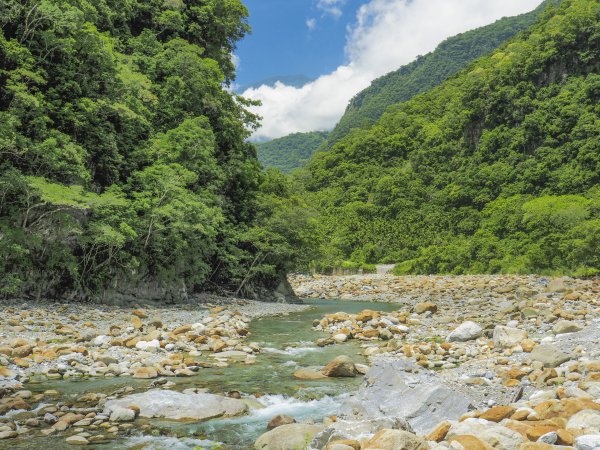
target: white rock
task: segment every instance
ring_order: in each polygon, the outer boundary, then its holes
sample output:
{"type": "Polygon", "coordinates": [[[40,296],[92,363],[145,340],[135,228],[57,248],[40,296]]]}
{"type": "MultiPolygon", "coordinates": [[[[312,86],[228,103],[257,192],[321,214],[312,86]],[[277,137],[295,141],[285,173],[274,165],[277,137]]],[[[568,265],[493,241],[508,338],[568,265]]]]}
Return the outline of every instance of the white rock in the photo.
{"type": "Polygon", "coordinates": [[[136,348],[140,350],[143,350],[156,349],[160,347],[160,342],[156,339],[155,339],[151,341],[138,341],[136,344],[136,348]]]}
{"type": "Polygon", "coordinates": [[[450,333],[446,338],[447,342],[463,342],[475,339],[482,335],[482,328],[476,322],[468,321],[463,323],[450,333]]]}
{"type": "Polygon", "coordinates": [[[575,448],[578,450],[596,450],[600,449],[600,434],[596,434],[592,435],[587,435],[581,436],[576,438],[575,443],[575,448]]]}
{"type": "Polygon", "coordinates": [[[570,429],[588,429],[600,432],[600,412],[595,410],[587,409],[579,412],[573,415],[569,420],[565,428],[570,429]]]}
{"type": "Polygon", "coordinates": [[[336,342],[341,343],[346,342],[348,338],[348,336],[347,335],[343,333],[341,333],[334,335],[333,338],[336,342]]]}
{"type": "Polygon", "coordinates": [[[136,414],[134,410],[126,407],[118,406],[114,406],[110,411],[110,420],[113,422],[127,422],[135,420],[135,414],[136,414]]]}
{"type": "Polygon", "coordinates": [[[93,344],[96,346],[101,346],[110,343],[112,338],[109,336],[105,335],[102,335],[98,336],[94,339],[93,344]]]}
{"type": "Polygon", "coordinates": [[[247,411],[247,404],[240,400],[204,393],[187,395],[179,392],[157,389],[138,394],[134,394],[115,400],[106,401],[104,413],[111,414],[114,409],[120,407],[136,406],[140,408],[140,416],[150,418],[161,418],[177,420],[205,420],[216,417],[238,415],[247,411]]]}
{"type": "Polygon", "coordinates": [[[527,331],[509,327],[507,326],[497,325],[494,330],[493,335],[494,346],[502,348],[511,348],[519,344],[528,337],[527,331]]]}

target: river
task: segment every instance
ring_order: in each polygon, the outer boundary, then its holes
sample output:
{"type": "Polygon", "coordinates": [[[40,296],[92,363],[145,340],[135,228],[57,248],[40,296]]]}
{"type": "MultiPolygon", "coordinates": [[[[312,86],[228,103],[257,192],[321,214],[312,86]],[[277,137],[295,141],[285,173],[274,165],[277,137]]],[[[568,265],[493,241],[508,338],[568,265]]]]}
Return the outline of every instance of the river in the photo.
{"type": "MultiPolygon", "coordinates": [[[[325,334],[312,330],[312,322],[326,314],[342,311],[354,314],[365,309],[388,311],[397,309],[399,304],[330,300],[310,300],[311,309],[285,316],[268,317],[252,321],[248,342],[257,342],[262,348],[255,365],[235,364],[225,368],[208,368],[200,370],[197,376],[186,378],[172,378],[176,390],[194,387],[205,388],[212,393],[226,393],[238,390],[251,406],[249,413],[241,417],[196,423],[158,420],[137,420],[131,436],[88,447],[100,449],[137,449],[168,450],[205,448],[245,449],[251,448],[256,438],[266,431],[266,424],[274,416],[280,414],[292,415],[297,421],[313,420],[317,422],[335,413],[344,396],[358,388],[363,377],[334,379],[319,381],[301,381],[294,378],[292,373],[300,367],[324,365],[340,354],[345,354],[364,364],[359,342],[352,340],[341,345],[318,347],[314,342],[325,334]],[[150,431],[139,431],[139,425],[151,425],[150,431]]],[[[69,403],[85,392],[100,392],[109,394],[129,385],[142,391],[149,387],[151,380],[137,380],[129,378],[93,378],[74,381],[59,381],[28,385],[28,389],[38,393],[52,388],[60,392],[61,400],[69,403]]],[[[59,449],[74,448],[65,443],[63,436],[40,438],[28,436],[27,442],[15,442],[12,448],[25,449],[40,448],[59,449]]]]}

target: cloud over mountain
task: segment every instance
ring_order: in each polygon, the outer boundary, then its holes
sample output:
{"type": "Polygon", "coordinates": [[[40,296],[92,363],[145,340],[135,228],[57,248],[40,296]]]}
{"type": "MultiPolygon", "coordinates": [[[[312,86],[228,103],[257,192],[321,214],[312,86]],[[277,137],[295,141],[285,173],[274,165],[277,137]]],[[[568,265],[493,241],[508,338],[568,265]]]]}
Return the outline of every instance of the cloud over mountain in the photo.
{"type": "MultiPolygon", "coordinates": [[[[262,105],[254,110],[263,117],[262,126],[253,137],[257,139],[275,138],[296,132],[331,129],[342,115],[349,100],[376,78],[414,60],[417,56],[430,52],[443,40],[459,33],[488,24],[502,17],[520,14],[534,9],[542,0],[370,0],[358,9],[354,23],[349,27],[346,46],[347,63],[301,88],[297,88],[278,83],[273,86],[262,86],[245,90],[244,96],[262,101],[262,105]]],[[[337,0],[319,0],[323,10],[332,14],[345,2],[337,0]]]]}

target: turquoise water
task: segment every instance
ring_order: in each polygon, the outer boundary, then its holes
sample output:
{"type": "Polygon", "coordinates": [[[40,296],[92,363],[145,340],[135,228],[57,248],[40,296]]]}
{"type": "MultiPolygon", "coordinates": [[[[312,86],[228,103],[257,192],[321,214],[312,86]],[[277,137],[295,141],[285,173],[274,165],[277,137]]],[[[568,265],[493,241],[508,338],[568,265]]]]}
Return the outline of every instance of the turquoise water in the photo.
{"type": "MultiPolygon", "coordinates": [[[[146,420],[160,437],[135,433],[133,437],[91,447],[101,449],[166,449],[211,448],[215,442],[222,443],[227,449],[250,449],[256,438],[266,431],[266,423],[276,414],[288,414],[300,421],[312,419],[318,421],[329,415],[335,414],[340,403],[347,394],[357,389],[363,377],[309,381],[296,380],[292,374],[300,367],[324,365],[340,354],[349,355],[356,362],[366,362],[361,355],[359,342],[355,341],[321,348],[313,342],[327,334],[312,330],[312,322],[326,314],[341,311],[355,313],[367,309],[382,311],[393,311],[399,307],[393,304],[326,300],[311,300],[306,303],[312,306],[309,310],[284,316],[262,318],[252,321],[247,342],[258,342],[262,349],[254,365],[232,363],[228,368],[201,369],[195,377],[169,379],[177,384],[177,390],[193,387],[207,388],[211,393],[225,393],[237,390],[246,398],[260,402],[262,407],[252,408],[248,414],[237,418],[213,420],[202,423],[183,423],[160,420],[146,420]]],[[[28,386],[32,390],[57,389],[66,400],[86,392],[112,392],[121,387],[129,386],[142,389],[149,385],[152,380],[136,380],[128,378],[103,378],[74,381],[58,381],[28,386]]],[[[12,447],[17,448],[74,448],[64,444],[64,437],[51,437],[39,442],[35,439],[29,439],[27,447],[12,447]]]]}

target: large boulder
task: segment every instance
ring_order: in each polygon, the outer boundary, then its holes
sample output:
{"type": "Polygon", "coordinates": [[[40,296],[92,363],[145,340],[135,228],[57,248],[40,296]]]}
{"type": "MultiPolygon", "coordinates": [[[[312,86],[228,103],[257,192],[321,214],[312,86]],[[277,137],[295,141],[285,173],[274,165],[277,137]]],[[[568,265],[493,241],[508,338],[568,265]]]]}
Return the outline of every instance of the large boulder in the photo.
{"type": "Polygon", "coordinates": [[[401,419],[407,422],[416,434],[426,434],[432,431],[437,424],[445,420],[457,420],[470,409],[472,401],[461,393],[442,384],[433,373],[426,371],[410,361],[387,358],[381,358],[376,360],[365,378],[365,382],[358,392],[343,402],[340,410],[339,419],[355,421],[363,421],[375,419],[401,419]]]}
{"type": "Polygon", "coordinates": [[[405,431],[388,429],[384,429],[375,434],[362,448],[364,450],[428,450],[429,446],[425,439],[421,437],[417,437],[415,434],[405,431]]]}
{"type": "Polygon", "coordinates": [[[534,348],[531,353],[530,356],[533,361],[537,361],[542,363],[545,367],[550,368],[554,368],[571,359],[569,355],[563,352],[555,346],[548,344],[542,344],[544,345],[539,345],[534,348]]]}
{"type": "Polygon", "coordinates": [[[576,323],[568,320],[559,320],[553,327],[555,334],[563,334],[577,332],[582,331],[583,327],[576,323]]]}
{"type": "Polygon", "coordinates": [[[446,436],[447,441],[460,436],[474,436],[485,443],[496,448],[516,448],[518,444],[526,441],[521,434],[511,429],[495,423],[481,419],[470,418],[460,422],[454,423],[450,428],[446,436]]]}
{"type": "Polygon", "coordinates": [[[267,425],[267,429],[270,430],[274,429],[280,426],[291,424],[296,422],[294,418],[290,416],[286,415],[277,415],[270,420],[267,425]]]}
{"type": "Polygon", "coordinates": [[[349,357],[344,355],[340,355],[333,360],[324,367],[321,372],[328,377],[355,377],[357,373],[353,360],[349,357]]]}
{"type": "Polygon", "coordinates": [[[317,433],[323,430],[323,426],[319,425],[301,424],[295,423],[280,426],[260,436],[256,441],[254,445],[255,449],[260,450],[291,450],[304,449],[317,433]]]}
{"type": "Polygon", "coordinates": [[[447,342],[464,342],[476,339],[482,335],[483,330],[481,326],[476,323],[471,321],[468,321],[463,323],[450,333],[446,338],[447,342]]]}
{"type": "Polygon", "coordinates": [[[299,369],[293,373],[293,376],[298,379],[307,381],[318,380],[326,379],[328,377],[322,373],[318,368],[310,367],[306,367],[308,368],[303,368],[299,369]]]}
{"type": "Polygon", "coordinates": [[[494,328],[493,334],[493,341],[495,346],[501,348],[511,348],[519,344],[529,336],[527,331],[509,327],[507,326],[499,325],[494,328]]]}
{"type": "Polygon", "coordinates": [[[247,404],[241,400],[206,393],[194,394],[187,394],[165,390],[151,390],[143,393],[133,394],[119,399],[106,401],[104,413],[110,416],[114,411],[118,411],[122,408],[132,408],[139,409],[139,416],[147,418],[162,418],[176,420],[193,420],[200,421],[223,416],[235,416],[247,412],[247,404]]]}

